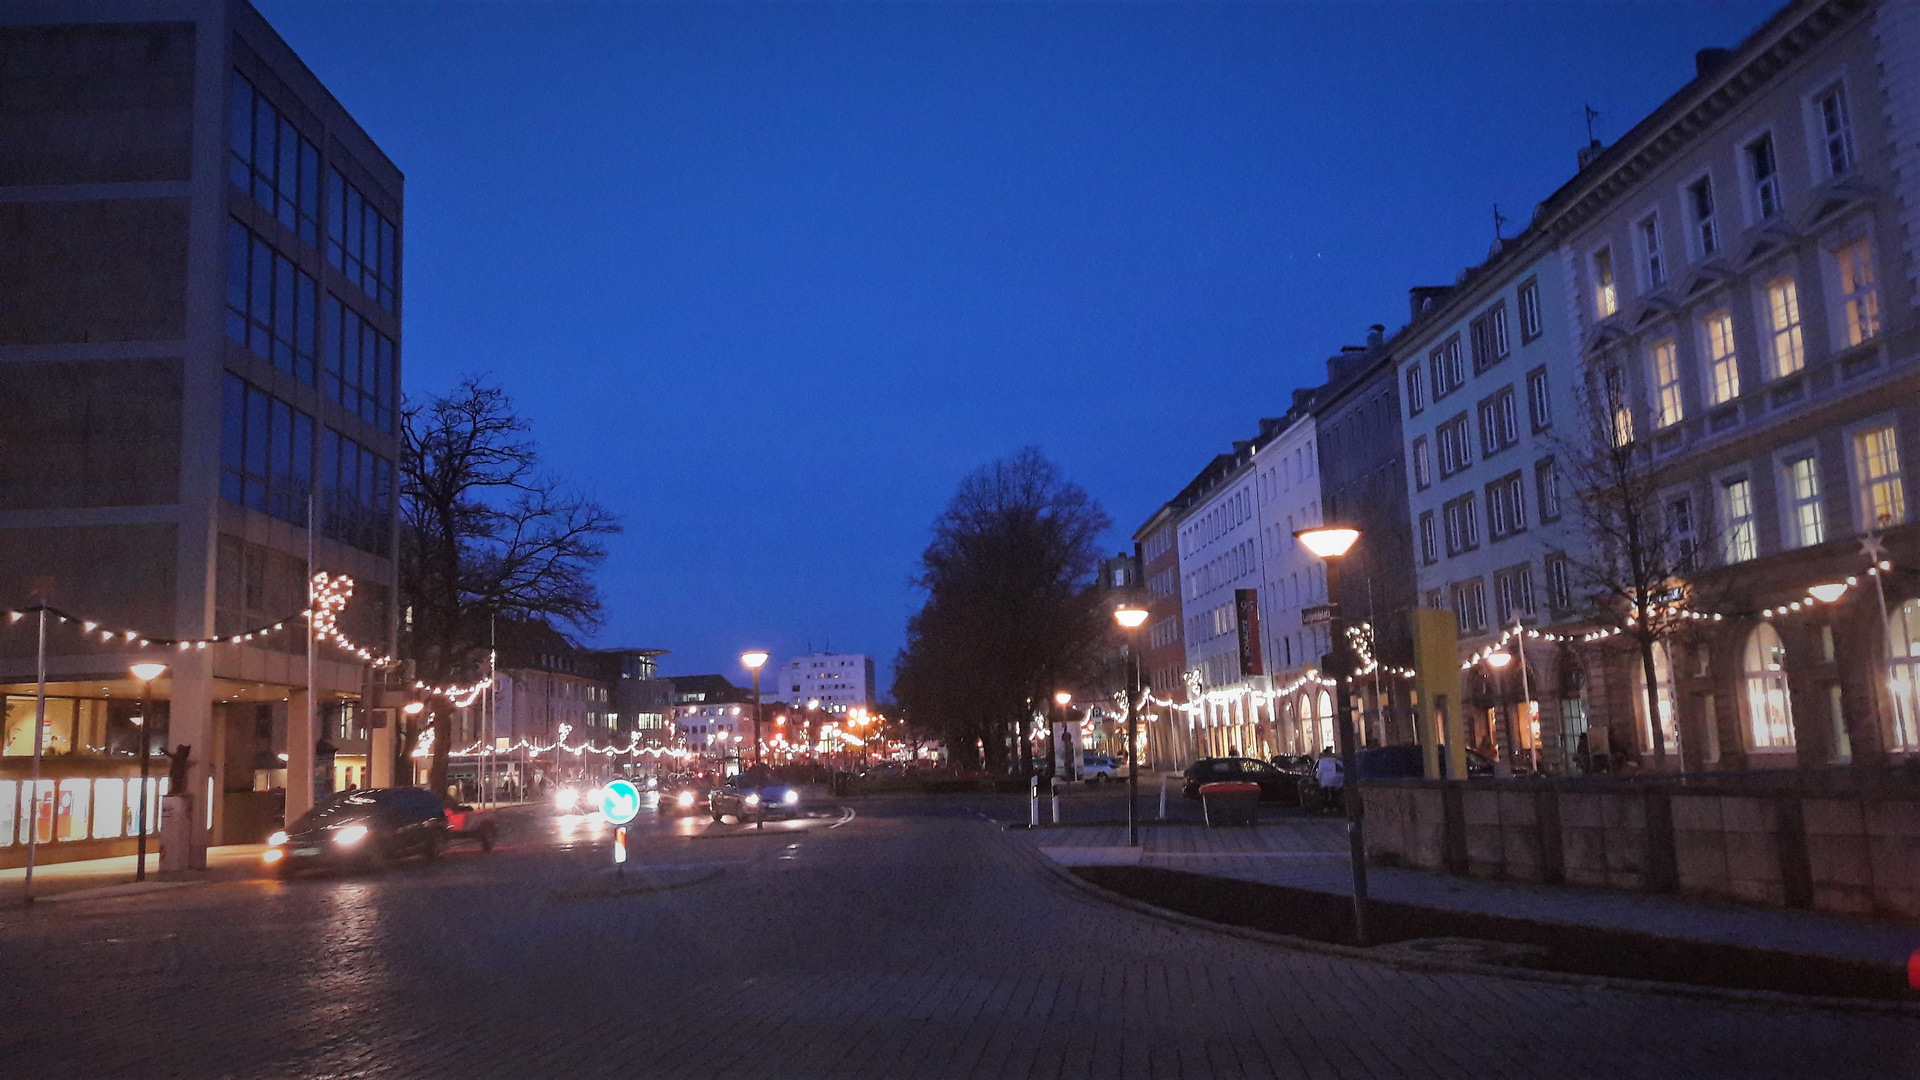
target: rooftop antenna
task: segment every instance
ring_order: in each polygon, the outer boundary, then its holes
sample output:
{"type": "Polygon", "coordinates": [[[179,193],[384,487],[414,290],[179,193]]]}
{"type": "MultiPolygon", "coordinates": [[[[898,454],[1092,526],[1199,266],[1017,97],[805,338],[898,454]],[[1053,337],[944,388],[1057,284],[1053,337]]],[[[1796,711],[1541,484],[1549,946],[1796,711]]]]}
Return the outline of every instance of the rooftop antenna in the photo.
{"type": "Polygon", "coordinates": [[[1590,145],[1597,141],[1595,130],[1595,123],[1600,117],[1600,113],[1589,104],[1583,104],[1584,114],[1590,145]]]}
{"type": "Polygon", "coordinates": [[[1493,204],[1493,220],[1496,242],[1497,243],[1503,240],[1503,226],[1507,223],[1508,219],[1500,213],[1497,203],[1493,204]]]}

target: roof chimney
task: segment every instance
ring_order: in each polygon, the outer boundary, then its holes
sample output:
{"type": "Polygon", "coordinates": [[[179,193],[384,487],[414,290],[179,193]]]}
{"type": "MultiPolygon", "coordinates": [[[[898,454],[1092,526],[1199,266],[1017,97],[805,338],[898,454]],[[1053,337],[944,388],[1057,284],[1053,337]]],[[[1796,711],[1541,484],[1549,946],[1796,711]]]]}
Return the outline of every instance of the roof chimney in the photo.
{"type": "Polygon", "coordinates": [[[1453,286],[1414,286],[1409,289],[1410,312],[1413,320],[1417,321],[1452,290],[1453,286]]]}
{"type": "Polygon", "coordinates": [[[1731,57],[1731,50],[1726,48],[1709,48],[1696,51],[1695,61],[1697,78],[1704,78],[1716,73],[1731,57]]]}
{"type": "Polygon", "coordinates": [[[1369,332],[1366,340],[1369,347],[1379,347],[1384,343],[1384,324],[1374,324],[1369,327],[1369,332]]]}

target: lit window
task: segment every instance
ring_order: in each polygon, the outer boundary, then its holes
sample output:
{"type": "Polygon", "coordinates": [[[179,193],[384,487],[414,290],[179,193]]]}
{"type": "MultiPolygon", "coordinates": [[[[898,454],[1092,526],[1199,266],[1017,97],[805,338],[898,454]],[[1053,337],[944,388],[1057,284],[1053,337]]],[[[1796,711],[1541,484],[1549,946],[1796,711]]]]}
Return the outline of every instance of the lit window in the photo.
{"type": "Polygon", "coordinates": [[[1817,101],[1820,117],[1827,167],[1831,176],[1843,175],[1853,170],[1854,154],[1851,138],[1849,113],[1843,85],[1836,83],[1821,94],[1817,101]]]}
{"type": "Polygon", "coordinates": [[[1664,427],[1677,423],[1684,418],[1684,410],[1679,377],[1675,342],[1668,340],[1654,344],[1651,354],[1657,401],[1656,427],[1664,427]]]}
{"type": "Polygon", "coordinates": [[[1614,314],[1618,310],[1615,282],[1610,248],[1602,248],[1592,256],[1596,308],[1599,318],[1605,318],[1614,314]]]}
{"type": "Polygon", "coordinates": [[[1815,456],[1810,455],[1790,462],[1786,465],[1785,476],[1789,497],[1789,524],[1793,546],[1803,547],[1821,543],[1824,539],[1824,524],[1815,456]]]}
{"type": "Polygon", "coordinates": [[[1740,395],[1740,383],[1730,311],[1723,309],[1708,316],[1705,324],[1711,380],[1712,403],[1718,405],[1732,400],[1740,395]]]}
{"type": "Polygon", "coordinates": [[[1617,367],[1607,371],[1604,378],[1604,389],[1609,410],[1611,442],[1615,447],[1625,447],[1634,441],[1634,431],[1631,407],[1626,390],[1624,375],[1617,367]]]}
{"type": "Polygon", "coordinates": [[[1795,283],[1791,277],[1783,277],[1768,283],[1768,311],[1771,334],[1774,371],[1774,378],[1783,377],[1797,372],[1804,367],[1804,354],[1801,321],[1795,283]]]}
{"type": "Polygon", "coordinates": [[[1896,435],[1893,427],[1889,425],[1862,431],[1853,436],[1857,479],[1862,494],[1863,526],[1869,529],[1882,528],[1903,523],[1905,519],[1904,497],[1896,435]]]}
{"type": "Polygon", "coordinates": [[[1877,336],[1881,330],[1878,294],[1869,243],[1862,236],[1846,243],[1834,251],[1840,272],[1842,298],[1845,310],[1848,346],[1855,346],[1877,336]]]}
{"type": "Polygon", "coordinates": [[[1720,513],[1724,524],[1723,543],[1723,558],[1726,563],[1735,563],[1751,560],[1757,556],[1756,534],[1750,483],[1746,478],[1725,481],[1720,488],[1720,513]]]}
{"type": "Polygon", "coordinates": [[[1794,746],[1790,693],[1784,665],[1785,651],[1779,635],[1770,624],[1763,623],[1755,628],[1748,641],[1744,656],[1744,678],[1751,745],[1755,749],[1786,749],[1794,746]]]}

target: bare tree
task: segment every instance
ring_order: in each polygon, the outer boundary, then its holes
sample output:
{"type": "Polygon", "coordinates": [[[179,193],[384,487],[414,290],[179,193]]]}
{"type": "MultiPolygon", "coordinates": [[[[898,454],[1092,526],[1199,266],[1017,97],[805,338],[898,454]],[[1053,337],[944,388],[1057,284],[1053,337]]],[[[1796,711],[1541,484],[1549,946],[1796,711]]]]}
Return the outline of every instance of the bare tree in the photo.
{"type": "MultiPolygon", "coordinates": [[[[591,574],[605,558],[604,538],[619,531],[618,519],[606,509],[541,472],[528,426],[503,390],[479,376],[468,376],[452,393],[407,406],[403,418],[401,583],[404,601],[411,614],[410,650],[421,678],[434,685],[474,680],[480,673],[490,617],[499,616],[559,624],[584,632],[599,626],[603,606],[591,574]]],[[[445,790],[451,709],[435,708],[431,786],[437,791],[445,790]]]]}
{"type": "Polygon", "coordinates": [[[944,732],[955,760],[971,754],[975,740],[984,742],[988,767],[1003,766],[1007,736],[1013,736],[1025,762],[1031,763],[1027,725],[1056,689],[1083,674],[1109,630],[1093,581],[1099,560],[1098,538],[1112,524],[1102,509],[1034,447],[968,474],[940,518],[913,582],[929,594],[925,607],[909,621],[907,643],[896,664],[895,696],[920,725],[944,732]]]}
{"type": "Polygon", "coordinates": [[[1578,441],[1562,442],[1587,544],[1584,551],[1569,553],[1568,559],[1597,619],[1612,626],[1633,644],[1641,668],[1656,764],[1664,769],[1667,751],[1659,704],[1655,647],[1688,629],[1686,611],[1698,532],[1690,502],[1662,505],[1662,475],[1653,463],[1650,442],[1636,437],[1625,372],[1609,361],[1596,364],[1576,392],[1584,423],[1578,441]]]}

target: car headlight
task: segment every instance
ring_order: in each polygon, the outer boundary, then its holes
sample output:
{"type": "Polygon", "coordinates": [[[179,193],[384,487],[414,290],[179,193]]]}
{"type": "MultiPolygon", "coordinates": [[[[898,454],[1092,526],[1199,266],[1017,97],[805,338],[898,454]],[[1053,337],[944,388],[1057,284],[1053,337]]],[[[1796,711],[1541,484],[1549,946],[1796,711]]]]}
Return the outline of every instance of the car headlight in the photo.
{"type": "Polygon", "coordinates": [[[757,793],[749,793],[744,798],[744,804],[751,806],[757,805],[761,802],[760,797],[757,793]]]}
{"type": "Polygon", "coordinates": [[[266,843],[271,847],[278,847],[284,845],[288,842],[288,834],[284,831],[274,831],[267,839],[266,843]]]}
{"type": "Polygon", "coordinates": [[[797,791],[789,789],[782,797],[782,803],[789,805],[796,804],[799,800],[799,796],[797,791]]]}
{"type": "Polygon", "coordinates": [[[580,797],[578,792],[571,788],[563,788],[555,794],[555,808],[561,812],[569,812],[577,807],[580,797]]]}
{"type": "Polygon", "coordinates": [[[677,797],[677,804],[683,807],[689,807],[693,805],[695,800],[693,791],[681,791],[677,797]]]}
{"type": "Polygon", "coordinates": [[[285,856],[284,852],[277,848],[269,848],[263,854],[263,862],[270,864],[278,862],[285,856]]]}
{"type": "Polygon", "coordinates": [[[355,824],[342,827],[336,830],[333,838],[335,843],[345,846],[352,846],[363,840],[370,833],[366,825],[355,824]]]}

